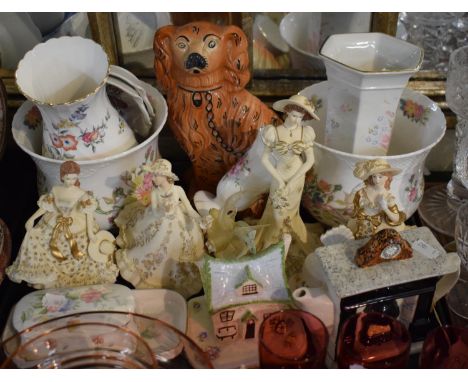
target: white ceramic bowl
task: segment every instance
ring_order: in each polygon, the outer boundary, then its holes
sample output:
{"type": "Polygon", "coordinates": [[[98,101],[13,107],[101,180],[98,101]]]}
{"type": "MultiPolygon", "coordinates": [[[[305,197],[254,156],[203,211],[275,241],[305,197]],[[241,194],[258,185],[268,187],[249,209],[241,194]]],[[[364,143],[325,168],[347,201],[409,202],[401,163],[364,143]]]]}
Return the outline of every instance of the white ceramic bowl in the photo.
{"type": "Polygon", "coordinates": [[[293,68],[302,69],[323,69],[324,65],[321,59],[318,55],[318,51],[320,47],[321,25],[321,13],[294,12],[286,15],[282,20],[280,24],[280,34],[290,47],[290,57],[293,68]]]}
{"type": "MultiPolygon", "coordinates": [[[[396,198],[397,204],[406,214],[408,218],[415,212],[423,196],[424,186],[423,169],[425,160],[429,152],[443,137],[446,127],[445,117],[437,104],[422,94],[406,89],[404,90],[396,112],[395,122],[389,148],[388,155],[380,157],[352,154],[330,148],[323,144],[324,140],[325,123],[327,112],[327,101],[328,85],[326,81],[301,90],[300,94],[306,96],[314,102],[320,121],[310,121],[316,133],[316,141],[314,145],[315,163],[313,168],[307,177],[303,197],[303,203],[306,208],[318,221],[331,226],[346,223],[350,217],[353,208],[352,203],[352,194],[363,181],[353,176],[353,171],[357,162],[379,158],[383,158],[393,167],[401,169],[401,173],[395,176],[391,184],[391,192],[396,198]]],[[[372,131],[368,137],[373,138],[372,131]]]]}
{"type": "Polygon", "coordinates": [[[283,38],[280,33],[278,25],[269,17],[267,15],[260,14],[256,15],[253,27],[253,35],[254,39],[262,43],[265,47],[269,49],[275,54],[287,53],[289,50],[289,46],[283,38]]]}
{"type": "MultiPolygon", "coordinates": [[[[168,111],[165,99],[155,88],[141,81],[140,85],[145,89],[156,114],[153,120],[152,133],[148,138],[134,147],[122,153],[101,159],[85,161],[76,161],[81,167],[80,181],[82,189],[93,192],[98,201],[97,220],[102,229],[108,229],[113,225],[113,220],[118,213],[129,189],[126,183],[125,174],[144,163],[147,159],[159,157],[158,136],[167,119],[168,111]]],[[[60,183],[60,166],[64,161],[48,158],[40,155],[42,144],[42,124],[39,111],[34,112],[33,105],[30,101],[26,101],[18,110],[13,119],[12,128],[13,137],[22,150],[31,156],[37,167],[38,185],[39,195],[49,191],[53,186],[60,183]]],[[[117,101],[116,108],[122,113],[124,118],[132,128],[143,122],[140,110],[131,97],[117,89],[114,95],[117,101]]]]}

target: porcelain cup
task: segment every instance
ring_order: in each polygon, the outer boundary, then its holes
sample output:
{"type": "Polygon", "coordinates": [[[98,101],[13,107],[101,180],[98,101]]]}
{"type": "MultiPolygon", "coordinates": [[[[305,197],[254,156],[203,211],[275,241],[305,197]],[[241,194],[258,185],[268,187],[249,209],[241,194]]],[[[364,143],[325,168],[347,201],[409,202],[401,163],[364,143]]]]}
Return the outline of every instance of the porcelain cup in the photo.
{"type": "Polygon", "coordinates": [[[19,89],[25,97],[34,103],[40,111],[43,120],[42,155],[55,159],[90,160],[108,157],[125,151],[137,145],[137,141],[132,130],[109,101],[106,91],[106,84],[112,84],[135,98],[137,104],[145,118],[145,124],[137,127],[137,132],[146,137],[151,125],[151,118],[154,114],[151,104],[148,100],[136,77],[124,69],[110,65],[108,58],[102,47],[89,39],[67,36],[53,39],[37,45],[25,55],[19,64],[16,73],[16,79],[19,89]]]}
{"type": "MultiPolygon", "coordinates": [[[[307,174],[303,196],[303,203],[307,210],[319,221],[330,226],[345,224],[350,219],[353,208],[353,195],[364,182],[353,175],[356,164],[363,161],[382,158],[392,167],[401,170],[391,181],[390,191],[399,207],[409,218],[416,210],[423,196],[424,186],[423,170],[425,160],[430,151],[443,137],[446,127],[446,121],[444,115],[437,104],[422,94],[406,89],[402,93],[396,112],[394,128],[387,156],[373,156],[349,153],[335,149],[326,144],[326,128],[325,121],[328,107],[332,101],[330,97],[329,86],[326,81],[301,90],[300,94],[306,96],[315,104],[320,121],[309,121],[316,133],[314,147],[315,163],[313,169],[307,174]]],[[[378,143],[378,135],[370,134],[370,137],[378,143]]]]}
{"type": "MultiPolygon", "coordinates": [[[[140,86],[144,89],[156,113],[150,131],[150,137],[128,150],[105,158],[82,161],[75,161],[80,165],[81,171],[80,176],[81,188],[93,192],[98,202],[98,208],[96,212],[96,219],[101,228],[106,230],[112,227],[114,219],[118,213],[130,189],[127,177],[129,172],[149,160],[154,160],[159,156],[158,143],[158,136],[167,119],[167,105],[163,96],[153,87],[140,81],[140,86]]],[[[13,138],[23,151],[30,155],[37,167],[37,180],[39,194],[49,192],[53,186],[60,183],[60,166],[64,161],[41,155],[42,136],[41,117],[34,104],[27,100],[18,110],[13,119],[12,128],[13,138]]],[[[143,118],[134,98],[125,93],[121,92],[114,103],[124,118],[132,126],[142,123],[143,118]]],[[[117,88],[109,87],[109,93],[117,88]]]]}
{"type": "Polygon", "coordinates": [[[401,95],[411,75],[417,72],[422,64],[423,56],[422,49],[409,43],[381,33],[351,33],[331,35],[320,48],[320,56],[324,60],[328,79],[328,104],[324,142],[328,147],[345,152],[362,155],[387,155],[394,125],[395,115],[401,95]]]}

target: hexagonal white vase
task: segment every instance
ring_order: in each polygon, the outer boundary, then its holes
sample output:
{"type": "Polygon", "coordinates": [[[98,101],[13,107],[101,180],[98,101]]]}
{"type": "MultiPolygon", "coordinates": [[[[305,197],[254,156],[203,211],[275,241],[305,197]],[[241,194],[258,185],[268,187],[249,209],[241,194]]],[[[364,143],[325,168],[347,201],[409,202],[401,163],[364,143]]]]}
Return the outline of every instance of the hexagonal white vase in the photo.
{"type": "Polygon", "coordinates": [[[326,146],[345,152],[364,155],[386,155],[390,141],[395,115],[402,92],[412,74],[418,71],[422,62],[423,50],[417,46],[381,33],[352,33],[331,35],[325,42],[319,52],[325,63],[329,86],[325,138],[324,142],[326,146]]]}

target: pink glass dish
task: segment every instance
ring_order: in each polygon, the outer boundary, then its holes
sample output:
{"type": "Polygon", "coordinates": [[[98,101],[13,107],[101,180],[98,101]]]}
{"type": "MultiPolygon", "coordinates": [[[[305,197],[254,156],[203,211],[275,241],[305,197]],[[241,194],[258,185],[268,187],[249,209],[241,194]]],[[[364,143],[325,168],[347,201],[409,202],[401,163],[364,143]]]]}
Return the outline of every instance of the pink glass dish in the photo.
{"type": "Polygon", "coordinates": [[[191,339],[175,328],[157,319],[134,313],[107,311],[77,313],[52,319],[30,327],[1,342],[0,368],[213,368],[207,356],[191,339]]]}

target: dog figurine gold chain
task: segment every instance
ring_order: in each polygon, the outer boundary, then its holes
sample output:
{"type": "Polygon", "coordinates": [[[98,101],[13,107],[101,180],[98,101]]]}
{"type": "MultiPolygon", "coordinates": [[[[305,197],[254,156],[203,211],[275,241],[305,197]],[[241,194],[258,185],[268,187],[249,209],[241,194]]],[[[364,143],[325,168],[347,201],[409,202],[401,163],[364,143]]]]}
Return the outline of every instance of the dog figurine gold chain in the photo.
{"type": "Polygon", "coordinates": [[[180,26],[164,26],[156,32],[154,42],[156,79],[159,88],[166,94],[169,108],[169,124],[177,140],[189,157],[193,165],[195,180],[195,189],[214,191],[219,180],[229,169],[248,149],[256,137],[258,128],[267,124],[275,124],[277,115],[257,98],[244,89],[250,78],[247,39],[243,31],[235,26],[221,26],[206,22],[195,22],[180,26]]]}

